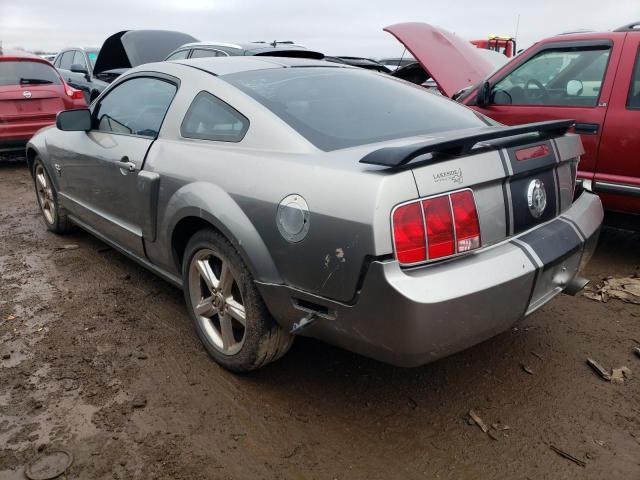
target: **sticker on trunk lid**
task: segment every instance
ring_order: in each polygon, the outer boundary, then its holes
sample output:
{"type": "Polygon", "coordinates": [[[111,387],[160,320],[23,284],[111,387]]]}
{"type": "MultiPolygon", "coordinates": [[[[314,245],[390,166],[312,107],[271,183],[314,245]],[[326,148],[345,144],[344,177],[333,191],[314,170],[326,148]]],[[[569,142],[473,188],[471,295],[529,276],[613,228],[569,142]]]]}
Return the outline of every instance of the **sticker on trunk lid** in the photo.
{"type": "Polygon", "coordinates": [[[433,177],[434,183],[439,183],[447,181],[457,184],[462,184],[464,180],[463,181],[463,177],[462,168],[457,169],[449,170],[437,173],[432,175],[433,177]]]}

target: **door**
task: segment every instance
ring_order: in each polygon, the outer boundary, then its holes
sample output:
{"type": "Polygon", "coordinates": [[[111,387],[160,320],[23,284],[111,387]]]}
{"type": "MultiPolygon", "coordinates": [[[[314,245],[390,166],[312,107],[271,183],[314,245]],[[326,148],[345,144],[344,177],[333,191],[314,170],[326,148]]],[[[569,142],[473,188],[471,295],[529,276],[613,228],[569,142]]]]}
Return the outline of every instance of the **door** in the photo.
{"type": "Polygon", "coordinates": [[[596,168],[594,187],[602,197],[606,209],[622,212],[640,214],[640,158],[637,154],[640,150],[640,34],[627,34],[621,60],[617,71],[615,88],[612,93],[605,124],[603,130],[596,168]]]}
{"type": "Polygon", "coordinates": [[[147,204],[146,193],[138,190],[138,174],[143,167],[146,154],[157,136],[169,106],[177,90],[176,84],[168,79],[151,76],[133,76],[116,85],[98,104],[93,106],[92,116],[93,128],[90,132],[65,132],[76,137],[68,139],[73,148],[60,161],[64,186],[65,206],[82,221],[126,250],[139,256],[143,256],[142,229],[148,219],[144,218],[148,211],[142,207],[147,204]]]}
{"type": "Polygon", "coordinates": [[[557,119],[574,119],[576,123],[575,132],[581,134],[585,152],[580,162],[578,176],[587,179],[593,179],[599,145],[616,68],[622,47],[619,43],[607,38],[599,40],[556,42],[544,44],[508,70],[491,81],[492,87],[490,104],[484,108],[476,107],[479,111],[500,122],[510,125],[557,119]]]}

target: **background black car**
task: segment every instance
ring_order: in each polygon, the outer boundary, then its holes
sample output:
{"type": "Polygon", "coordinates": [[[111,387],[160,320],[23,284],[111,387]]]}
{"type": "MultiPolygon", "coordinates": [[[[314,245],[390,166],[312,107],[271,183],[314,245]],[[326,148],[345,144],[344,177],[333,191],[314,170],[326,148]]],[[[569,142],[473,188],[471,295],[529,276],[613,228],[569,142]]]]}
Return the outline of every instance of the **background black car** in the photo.
{"type": "Polygon", "coordinates": [[[100,49],[84,48],[73,47],[62,50],[54,60],[54,64],[58,69],[67,83],[73,87],[84,91],[86,103],[93,101],[112,81],[129,68],[143,64],[163,60],[167,54],[185,43],[197,41],[193,36],[181,32],[158,30],[130,30],[116,33],[107,38],[100,49]]]}
{"type": "Polygon", "coordinates": [[[74,88],[81,90],[84,94],[85,100],[88,104],[106,87],[107,83],[99,79],[94,76],[94,67],[100,50],[96,48],[69,47],[62,50],[55,58],[53,63],[68,84],[74,88]]]}

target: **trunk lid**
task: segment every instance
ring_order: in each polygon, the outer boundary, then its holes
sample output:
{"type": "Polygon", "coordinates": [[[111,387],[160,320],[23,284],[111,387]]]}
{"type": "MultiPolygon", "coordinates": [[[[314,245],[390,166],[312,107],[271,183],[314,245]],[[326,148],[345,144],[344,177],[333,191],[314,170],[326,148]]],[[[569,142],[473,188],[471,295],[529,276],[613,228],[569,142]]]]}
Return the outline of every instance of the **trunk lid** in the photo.
{"type": "Polygon", "coordinates": [[[494,64],[474,46],[469,42],[446,30],[424,23],[415,22],[395,24],[385,27],[384,30],[390,33],[400,41],[435,81],[442,93],[448,97],[452,97],[456,92],[477,82],[491,73],[495,68],[494,64]]]}
{"type": "Polygon", "coordinates": [[[62,85],[16,85],[0,87],[0,120],[4,123],[24,122],[24,121],[48,119],[54,119],[58,111],[65,110],[65,105],[62,97],[65,93],[62,85]]]}

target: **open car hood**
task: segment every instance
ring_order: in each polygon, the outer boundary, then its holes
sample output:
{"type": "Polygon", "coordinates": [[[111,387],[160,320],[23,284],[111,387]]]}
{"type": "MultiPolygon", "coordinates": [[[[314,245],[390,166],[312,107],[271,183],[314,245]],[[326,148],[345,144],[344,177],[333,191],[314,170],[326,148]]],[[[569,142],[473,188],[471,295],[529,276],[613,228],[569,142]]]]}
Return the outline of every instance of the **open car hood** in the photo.
{"type": "Polygon", "coordinates": [[[458,91],[475,83],[488,75],[495,70],[495,66],[474,46],[469,42],[443,29],[424,23],[401,23],[385,27],[384,30],[395,36],[407,49],[436,82],[441,92],[450,98],[458,91]]]}
{"type": "Polygon", "coordinates": [[[181,32],[158,30],[131,30],[119,32],[107,38],[101,48],[94,69],[94,74],[98,74],[109,70],[126,69],[147,63],[163,61],[170,52],[185,44],[199,41],[190,35],[181,32]]]}

